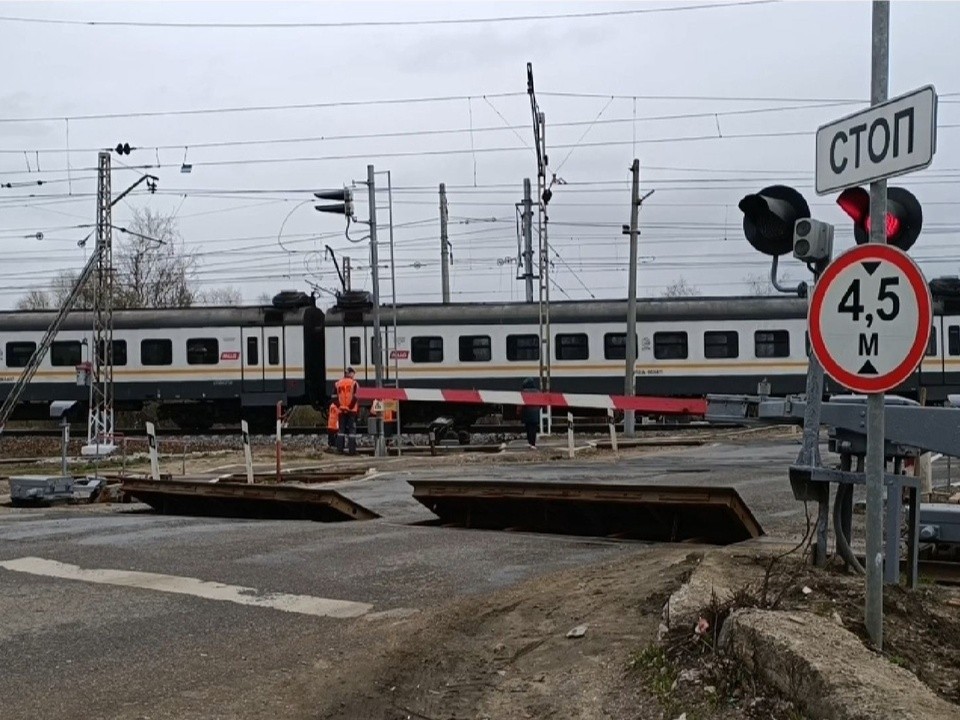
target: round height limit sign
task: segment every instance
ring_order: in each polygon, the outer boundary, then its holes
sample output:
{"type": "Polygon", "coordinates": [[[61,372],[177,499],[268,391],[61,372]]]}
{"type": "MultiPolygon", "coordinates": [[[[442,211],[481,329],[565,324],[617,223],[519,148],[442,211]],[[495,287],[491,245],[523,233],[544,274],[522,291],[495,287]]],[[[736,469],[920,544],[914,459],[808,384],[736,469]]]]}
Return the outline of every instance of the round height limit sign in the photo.
{"type": "Polygon", "coordinates": [[[816,285],[812,295],[808,321],[811,347],[827,374],[843,386],[860,393],[881,393],[898,386],[910,376],[924,357],[932,325],[932,301],[927,283],[919,268],[906,253],[891,245],[864,244],[847,251],[831,262],[816,285]]]}

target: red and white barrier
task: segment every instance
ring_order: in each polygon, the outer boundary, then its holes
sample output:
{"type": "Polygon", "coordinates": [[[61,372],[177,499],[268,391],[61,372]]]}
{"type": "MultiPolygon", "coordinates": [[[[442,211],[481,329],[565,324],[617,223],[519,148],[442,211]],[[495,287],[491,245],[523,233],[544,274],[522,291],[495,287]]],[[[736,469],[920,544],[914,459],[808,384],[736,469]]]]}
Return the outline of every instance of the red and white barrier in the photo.
{"type": "Polygon", "coordinates": [[[438,389],[408,389],[360,387],[357,393],[358,400],[392,400],[411,402],[432,402],[500,405],[533,405],[543,407],[604,409],[609,410],[633,410],[640,413],[655,415],[684,415],[703,416],[706,412],[706,400],[702,398],[680,398],[559,393],[554,392],[462,390],[438,389]]]}

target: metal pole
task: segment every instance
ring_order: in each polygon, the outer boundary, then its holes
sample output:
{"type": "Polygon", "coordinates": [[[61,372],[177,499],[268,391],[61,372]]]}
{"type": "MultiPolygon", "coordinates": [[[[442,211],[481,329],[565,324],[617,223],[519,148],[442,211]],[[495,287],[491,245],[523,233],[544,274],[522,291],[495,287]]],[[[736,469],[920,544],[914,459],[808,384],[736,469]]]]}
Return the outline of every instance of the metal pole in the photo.
{"type": "MultiPolygon", "coordinates": [[[[877,649],[882,651],[883,603],[882,593],[883,573],[882,541],[883,537],[883,479],[885,468],[884,443],[884,393],[868,395],[867,410],[866,486],[866,595],[865,612],[868,635],[877,649]]],[[[871,104],[876,105],[887,100],[889,67],[889,0],[874,0],[872,7],[872,41],[871,104]]],[[[885,243],[885,225],[887,186],[885,179],[870,184],[870,217],[871,221],[870,242],[885,243]]],[[[891,495],[887,502],[899,501],[891,495]]]]}
{"type": "Polygon", "coordinates": [[[533,303],[533,268],[532,259],[533,255],[532,242],[532,208],[531,185],[529,178],[524,178],[523,193],[522,233],[524,246],[523,254],[526,303],[533,303]]]}
{"type": "MultiPolygon", "coordinates": [[[[391,278],[392,305],[393,315],[393,342],[392,347],[395,351],[398,346],[398,328],[396,282],[394,252],[394,229],[392,199],[392,178],[391,171],[387,170],[388,200],[391,278]]],[[[401,455],[400,442],[400,404],[398,400],[396,408],[396,434],[397,456],[401,455]]],[[[399,367],[399,354],[394,351],[394,387],[400,388],[399,367]]]]}
{"type": "MultiPolygon", "coordinates": [[[[637,278],[638,248],[639,184],[639,159],[634,159],[631,167],[632,183],[630,223],[630,252],[628,282],[628,297],[625,357],[626,358],[624,394],[629,397],[635,395],[636,390],[635,383],[636,351],[637,347],[636,332],[637,278]]],[[[624,416],[624,435],[629,438],[635,437],[635,411],[626,409],[624,416]]]]}
{"type": "MultiPolygon", "coordinates": [[[[375,380],[375,388],[383,388],[383,360],[381,346],[381,339],[379,283],[376,206],[375,169],[373,165],[367,165],[367,178],[369,201],[370,249],[372,283],[372,312],[373,326],[372,349],[374,358],[375,380]]],[[[385,450],[382,421],[382,414],[376,420],[375,456],[380,457],[385,456],[385,450]]]]}
{"type": "Polygon", "coordinates": [[[447,305],[450,301],[449,258],[448,230],[447,232],[448,216],[447,201],[445,183],[440,183],[439,188],[440,203],[439,207],[440,213],[441,268],[442,294],[442,302],[447,305]]]}

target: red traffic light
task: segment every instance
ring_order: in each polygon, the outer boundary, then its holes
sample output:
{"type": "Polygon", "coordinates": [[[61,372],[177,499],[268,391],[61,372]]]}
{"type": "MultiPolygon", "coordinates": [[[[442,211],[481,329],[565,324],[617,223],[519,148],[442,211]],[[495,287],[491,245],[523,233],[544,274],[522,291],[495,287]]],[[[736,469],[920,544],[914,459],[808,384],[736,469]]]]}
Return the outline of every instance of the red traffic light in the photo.
{"type": "MultiPolygon", "coordinates": [[[[887,243],[906,251],[916,242],[922,228],[922,207],[914,195],[901,187],[889,187],[887,193],[887,204],[885,220],[885,235],[887,243]]],[[[854,233],[857,244],[868,243],[871,228],[870,215],[870,197],[868,191],[860,186],[843,190],[836,202],[854,222],[854,233]]]]}

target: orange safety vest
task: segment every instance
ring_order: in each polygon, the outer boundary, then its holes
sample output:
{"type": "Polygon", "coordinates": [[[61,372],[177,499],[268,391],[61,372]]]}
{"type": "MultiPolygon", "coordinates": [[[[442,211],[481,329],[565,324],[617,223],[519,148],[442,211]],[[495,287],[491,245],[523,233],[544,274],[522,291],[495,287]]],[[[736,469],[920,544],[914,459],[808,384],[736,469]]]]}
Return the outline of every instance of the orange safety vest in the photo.
{"type": "Polygon", "coordinates": [[[345,377],[336,382],[335,387],[338,397],[340,411],[356,413],[359,408],[359,404],[356,395],[358,384],[356,380],[348,377],[345,377]]]}
{"type": "Polygon", "coordinates": [[[335,403],[331,403],[328,412],[327,430],[339,430],[339,417],[340,411],[338,405],[335,403]]]}

